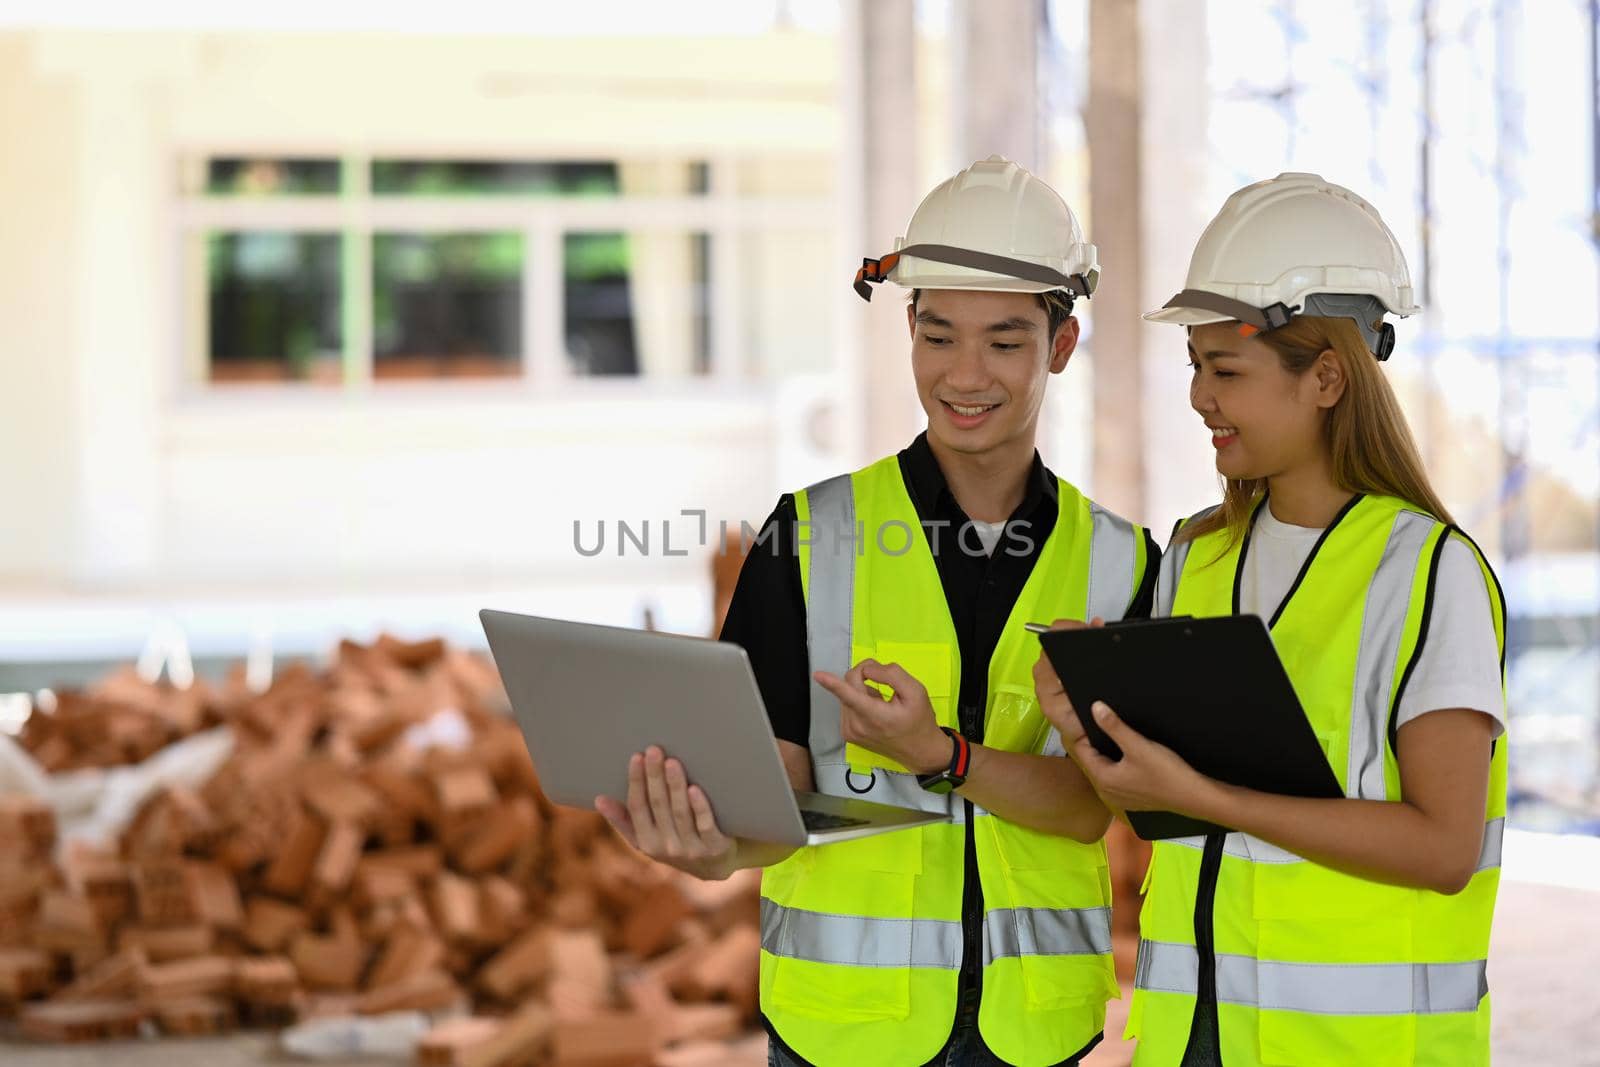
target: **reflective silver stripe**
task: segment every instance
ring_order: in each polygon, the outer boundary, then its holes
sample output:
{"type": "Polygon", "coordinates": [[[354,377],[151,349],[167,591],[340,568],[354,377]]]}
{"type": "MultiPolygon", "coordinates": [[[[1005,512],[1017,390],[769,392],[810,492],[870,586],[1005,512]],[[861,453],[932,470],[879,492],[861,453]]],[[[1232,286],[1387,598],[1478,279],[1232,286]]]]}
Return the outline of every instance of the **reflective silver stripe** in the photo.
{"type": "MultiPolygon", "coordinates": [[[[1252,835],[1234,832],[1226,835],[1224,850],[1225,855],[1261,864],[1288,864],[1309,862],[1296,854],[1252,835]]],[[[1486,822],[1476,872],[1500,866],[1505,828],[1505,818],[1501,817],[1486,822]]],[[[1203,851],[1206,838],[1195,836],[1164,840],[1162,843],[1203,851]]]]}
{"type": "MultiPolygon", "coordinates": [[[[811,670],[825,670],[841,677],[851,668],[855,551],[840,551],[835,532],[856,529],[852,479],[847,473],[824,481],[808,488],[810,559],[806,610],[808,646],[811,670]]],[[[844,744],[840,730],[840,707],[838,701],[814,680],[810,680],[810,752],[814,764],[843,763],[844,744]]],[[[853,795],[847,790],[840,791],[841,782],[824,784],[818,776],[817,791],[844,796],[853,795]]]]}
{"type": "MultiPolygon", "coordinates": [[[[1142,535],[1134,525],[1090,501],[1092,527],[1089,550],[1088,587],[1085,605],[1085,621],[1098,616],[1108,621],[1122,620],[1138,588],[1136,582],[1136,539],[1142,535]]],[[[1067,755],[1063,739],[1058,729],[1051,725],[1041,754],[1063,758],[1067,755]]]]}
{"type": "MultiPolygon", "coordinates": [[[[865,773],[854,771],[843,761],[825,762],[813,759],[813,766],[817,792],[949,815],[958,823],[964,822],[964,806],[954,793],[936,794],[922,788],[914,774],[892,771],[879,767],[865,773]]],[[[836,709],[833,714],[836,724],[840,716],[836,709]]]]}
{"type": "MultiPolygon", "coordinates": [[[[1170,617],[1173,613],[1173,607],[1181,574],[1192,544],[1190,540],[1179,540],[1176,534],[1182,530],[1180,526],[1162,557],[1158,571],[1153,614],[1157,617],[1170,617]]],[[[1186,526],[1204,517],[1214,511],[1213,507],[1198,512],[1185,522],[1186,526]]]]}
{"type": "Polygon", "coordinates": [[[1058,729],[1051,726],[1042,752],[1044,756],[1066,757],[1066,752],[1063,740],[1058,729]]]}
{"type": "MultiPolygon", "coordinates": [[[[1233,832],[1225,836],[1224,855],[1246,860],[1253,859],[1252,853],[1246,842],[1246,835],[1233,832]]],[[[1204,836],[1191,836],[1164,840],[1160,844],[1170,844],[1203,851],[1206,840],[1204,836]]]]}
{"type": "Polygon", "coordinates": [[[765,898],[761,900],[761,948],[770,954],[781,957],[835,965],[866,967],[959,969],[964,941],[961,922],[923,919],[892,919],[838,915],[785,907],[765,898]]]}
{"type": "Polygon", "coordinates": [[[1346,788],[1347,795],[1355,799],[1388,800],[1384,757],[1394,678],[1415,576],[1425,542],[1438,521],[1419,512],[1399,511],[1381,558],[1369,586],[1364,612],[1352,697],[1346,788]]]}
{"type": "Polygon", "coordinates": [[[1505,817],[1499,817],[1486,822],[1479,860],[1474,872],[1501,867],[1501,861],[1505,828],[1505,817]]]}
{"type": "Polygon", "coordinates": [[[1112,952],[1112,939],[1110,907],[1083,909],[1014,908],[990,910],[984,916],[984,965],[988,966],[997,959],[1024,956],[1099,955],[1112,952]]]}
{"type": "MultiPolygon", "coordinates": [[[[1258,960],[1243,955],[1217,954],[1217,994],[1219,1001],[1271,1010],[1283,1010],[1322,1015],[1395,1015],[1473,1012],[1488,991],[1485,960],[1448,963],[1313,964],[1258,960]]],[[[1198,994],[1198,958],[1194,945],[1141,941],[1135,977],[1136,989],[1194,995],[1198,994]]]]}
{"type": "Polygon", "coordinates": [[[1088,592],[1086,602],[1086,620],[1098,616],[1108,621],[1119,620],[1123,617],[1137,589],[1134,580],[1136,561],[1135,537],[1139,535],[1133,524],[1091,502],[1092,529],[1088,573],[1088,592]]]}

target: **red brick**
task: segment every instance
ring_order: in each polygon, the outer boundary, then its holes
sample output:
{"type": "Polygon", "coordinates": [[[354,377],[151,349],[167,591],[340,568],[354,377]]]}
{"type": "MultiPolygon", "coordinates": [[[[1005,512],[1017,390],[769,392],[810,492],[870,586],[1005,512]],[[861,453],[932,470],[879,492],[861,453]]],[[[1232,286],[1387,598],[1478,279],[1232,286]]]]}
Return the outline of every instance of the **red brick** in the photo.
{"type": "Polygon", "coordinates": [[[172,1001],[197,996],[217,995],[229,992],[234,984],[234,961],[227,956],[210,955],[145,966],[139,972],[138,987],[142,999],[151,1003],[172,1001]]]}
{"type": "Polygon", "coordinates": [[[656,1047],[655,1035],[648,1019],[633,1013],[607,1012],[584,1017],[557,1017],[552,1036],[553,1067],[650,1067],[656,1047]]]}
{"type": "Polygon", "coordinates": [[[50,957],[43,951],[25,948],[0,949],[0,1002],[22,1000],[48,991],[54,969],[50,957]]]}
{"type": "Polygon", "coordinates": [[[251,946],[264,952],[278,952],[287,946],[293,935],[305,929],[309,925],[307,915],[302,909],[270,897],[253,896],[246,903],[242,938],[251,946]]]}
{"type": "Polygon", "coordinates": [[[173,926],[200,922],[200,912],[195,885],[190,880],[187,866],[181,859],[149,859],[135,864],[132,873],[138,916],[143,924],[153,926],[173,926]]]}
{"type": "Polygon", "coordinates": [[[366,962],[366,951],[349,915],[337,915],[334,920],[332,931],[325,936],[302,932],[291,941],[289,954],[303,983],[311,990],[341,992],[355,990],[366,962]]]}
{"type": "Polygon", "coordinates": [[[58,1002],[50,1001],[25,1005],[19,1013],[20,1030],[23,1036],[37,1040],[68,1042],[95,1041],[113,1038],[130,1038],[136,1036],[144,1014],[137,1004],[129,1001],[78,1001],[58,1002]]]}
{"type": "Polygon", "coordinates": [[[510,1001],[544,978],[552,969],[554,944],[551,932],[543,928],[530,928],[490,959],[477,974],[478,985],[491,995],[503,1001],[510,1001]]]}
{"type": "Polygon", "coordinates": [[[209,927],[197,925],[161,928],[135,926],[122,928],[118,935],[118,948],[124,950],[136,948],[144,952],[150,961],[156,962],[202,955],[211,951],[215,941],[214,933],[209,927]]]}
{"type": "Polygon", "coordinates": [[[485,810],[481,821],[463,836],[454,853],[455,865],[466,874],[482,874],[500,866],[522,845],[537,833],[539,813],[529,797],[517,797],[510,801],[485,810]]]}
{"type": "Polygon", "coordinates": [[[328,822],[335,824],[344,822],[362,826],[379,811],[381,798],[359,779],[353,778],[341,769],[330,766],[310,779],[302,790],[307,804],[328,822]]]}
{"type": "Polygon", "coordinates": [[[0,796],[0,847],[8,851],[19,850],[31,856],[47,857],[56,842],[57,826],[54,811],[48,803],[30,796],[7,794],[0,796]]]}
{"type": "Polygon", "coordinates": [[[417,1063],[423,1067],[461,1067],[463,1057],[472,1050],[483,1046],[504,1027],[504,1020],[479,1016],[447,1019],[436,1025],[420,1039],[417,1049],[417,1063]]]}
{"type": "Polygon", "coordinates": [[[36,947],[60,953],[102,949],[105,944],[105,935],[92,905],[86,897],[66,890],[47,890],[40,896],[38,913],[35,921],[34,940],[36,947]]]}
{"type": "Polygon", "coordinates": [[[295,896],[305,888],[326,836],[326,825],[317,817],[303,811],[297,811],[292,818],[287,836],[263,876],[262,885],[270,891],[285,896],[295,896]]]}
{"type": "Polygon", "coordinates": [[[395,1011],[414,1011],[435,1012],[456,1006],[464,997],[463,991],[444,970],[433,969],[364,993],[358,1001],[358,1011],[363,1014],[379,1014],[395,1011]]]}
{"type": "Polygon", "coordinates": [[[312,873],[312,880],[316,891],[329,899],[343,892],[349,885],[361,855],[366,833],[355,824],[344,821],[332,824],[325,838],[312,873]]]}
{"type": "Polygon", "coordinates": [[[504,877],[490,876],[479,880],[480,919],[485,940],[491,944],[505,942],[522,929],[526,922],[527,906],[526,893],[504,877]]]}
{"type": "Polygon", "coordinates": [[[549,998],[552,1008],[562,1017],[585,1014],[608,1006],[612,1001],[613,971],[600,937],[595,931],[554,931],[551,936],[551,980],[549,984],[549,998]]]}
{"type": "Polygon", "coordinates": [[[695,914],[695,907],[674,883],[668,882],[649,894],[638,897],[619,930],[619,946],[641,959],[648,958],[671,946],[677,939],[677,932],[683,921],[695,914]]]}
{"type": "Polygon", "coordinates": [[[706,998],[719,996],[734,1002],[746,1015],[754,1013],[758,988],[760,933],[753,927],[736,927],[721,935],[697,962],[687,975],[687,986],[693,995],[706,998]]]}
{"type": "Polygon", "coordinates": [[[472,882],[447,871],[436,876],[431,887],[430,898],[434,923],[448,941],[470,943],[481,941],[480,917],[477,891],[472,882]]]}
{"type": "Polygon", "coordinates": [[[420,929],[410,924],[400,924],[390,933],[367,980],[368,989],[374,989],[404,981],[439,967],[445,959],[445,946],[431,930],[420,929]]]}
{"type": "Polygon", "coordinates": [[[220,930],[237,931],[243,922],[243,911],[237,886],[232,876],[218,864],[196,862],[188,864],[188,872],[199,920],[220,930]]]}
{"type": "Polygon", "coordinates": [[[416,878],[427,878],[436,875],[444,868],[443,851],[436,845],[421,845],[410,847],[385,849],[364,854],[357,868],[385,868],[403,871],[416,878]]]}
{"type": "Polygon", "coordinates": [[[124,999],[135,995],[142,974],[149,962],[141,949],[133,948],[118,952],[82,973],[71,983],[56,994],[58,1000],[91,1000],[124,999]]]}
{"type": "Polygon", "coordinates": [[[248,1004],[274,1006],[291,1004],[298,987],[298,974],[290,960],[282,956],[265,956],[238,960],[235,967],[235,994],[248,1004]]]}
{"type": "Polygon", "coordinates": [[[163,1032],[170,1035],[194,1036],[224,1033],[233,1029],[237,1021],[232,1003],[219,997],[196,996],[163,1001],[153,1006],[152,1013],[163,1032]]]}

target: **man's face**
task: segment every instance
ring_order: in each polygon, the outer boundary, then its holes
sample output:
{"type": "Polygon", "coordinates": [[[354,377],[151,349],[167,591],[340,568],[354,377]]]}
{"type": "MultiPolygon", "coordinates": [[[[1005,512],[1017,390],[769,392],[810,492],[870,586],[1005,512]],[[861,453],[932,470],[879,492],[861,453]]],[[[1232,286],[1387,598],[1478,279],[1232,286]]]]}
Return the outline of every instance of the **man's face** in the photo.
{"type": "Polygon", "coordinates": [[[918,394],[929,421],[929,434],[952,451],[977,455],[1025,437],[1031,448],[1048,375],[1063,371],[1078,340],[1078,320],[1069,317],[1053,340],[1048,335],[1048,315],[1033,294],[940,289],[921,290],[916,307],[907,309],[913,344],[912,359],[918,394]]]}

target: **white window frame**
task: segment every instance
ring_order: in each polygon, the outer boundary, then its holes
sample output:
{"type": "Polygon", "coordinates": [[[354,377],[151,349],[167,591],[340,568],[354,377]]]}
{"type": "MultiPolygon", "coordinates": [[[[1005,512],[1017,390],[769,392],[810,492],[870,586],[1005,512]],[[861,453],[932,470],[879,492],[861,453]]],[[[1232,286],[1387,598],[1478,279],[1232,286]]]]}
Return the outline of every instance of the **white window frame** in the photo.
{"type": "Polygon", "coordinates": [[[522,158],[493,153],[392,150],[362,153],[279,147],[212,146],[181,152],[181,166],[203,167],[210,158],[339,158],[348,185],[341,194],[251,198],[182,191],[175,205],[180,339],[175,395],[182,404],[193,405],[228,396],[342,397],[377,394],[458,393],[493,388],[501,395],[512,382],[532,396],[641,395],[708,386],[735,393],[757,386],[755,355],[741,351],[743,293],[739,251],[742,238],[752,232],[808,229],[837,214],[834,196],[753,197],[735,192],[739,155],[682,152],[670,158],[707,163],[708,192],[689,196],[578,197],[493,195],[480,198],[372,194],[368,185],[373,159],[510,160],[514,158],[557,161],[593,158],[593,153],[548,151],[522,158]],[[215,231],[331,232],[356,235],[359,252],[344,278],[359,277],[361,283],[342,295],[346,331],[343,384],[337,387],[313,382],[211,382],[204,321],[205,279],[183,251],[196,236],[215,231]],[[524,329],[519,373],[512,378],[385,381],[374,379],[372,239],[376,232],[458,233],[518,231],[525,242],[521,300],[524,329]],[[565,349],[562,238],[572,232],[657,230],[708,235],[709,368],[705,375],[673,380],[637,375],[582,376],[572,373],[565,349]]]}

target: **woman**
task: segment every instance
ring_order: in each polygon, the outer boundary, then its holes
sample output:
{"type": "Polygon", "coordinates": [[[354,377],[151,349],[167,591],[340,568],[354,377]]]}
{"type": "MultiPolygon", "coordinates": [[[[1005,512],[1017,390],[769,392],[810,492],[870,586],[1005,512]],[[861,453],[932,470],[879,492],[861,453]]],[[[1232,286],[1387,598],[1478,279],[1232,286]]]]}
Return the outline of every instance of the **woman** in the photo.
{"type": "Polygon", "coordinates": [[[1498,877],[1506,782],[1503,679],[1504,607],[1494,574],[1433,493],[1399,406],[1379,365],[1393,350],[1394,332],[1381,316],[1416,313],[1404,257],[1376,211],[1353,193],[1311,174],[1286,174],[1235,192],[1198,241],[1184,291],[1145,318],[1187,326],[1192,406],[1210,430],[1225,488],[1223,503],[1180,524],[1160,568],[1157,615],[1255,614],[1269,621],[1274,643],[1346,795],[1342,800],[1290,798],[1234,787],[1200,775],[1172,751],[1141,737],[1101,703],[1091,712],[1125,753],[1114,763],[1093,749],[1047,660],[1036,666],[1040,702],[1101,797],[1112,810],[1173,810],[1237,829],[1235,833],[1157,843],[1146,880],[1136,987],[1126,1036],[1139,1038],[1135,1065],[1487,1065],[1490,1014],[1485,962],[1498,877]]]}

